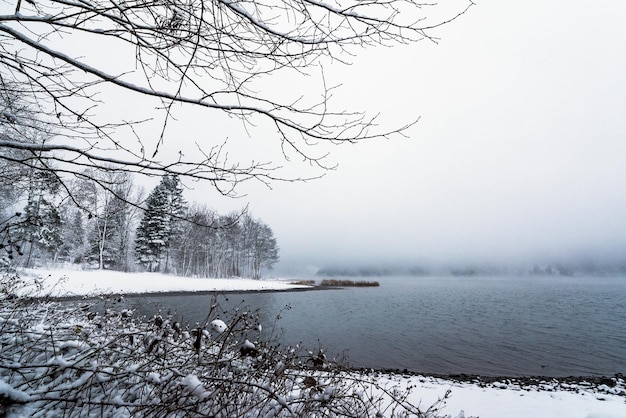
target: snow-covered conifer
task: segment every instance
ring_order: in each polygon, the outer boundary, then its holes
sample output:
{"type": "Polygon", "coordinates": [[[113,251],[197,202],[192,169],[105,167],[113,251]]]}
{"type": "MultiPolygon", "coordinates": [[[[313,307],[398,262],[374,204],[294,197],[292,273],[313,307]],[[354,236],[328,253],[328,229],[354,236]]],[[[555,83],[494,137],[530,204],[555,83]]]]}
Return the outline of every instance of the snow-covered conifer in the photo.
{"type": "Polygon", "coordinates": [[[150,271],[168,271],[170,266],[170,251],[179,241],[181,226],[185,213],[185,202],[182,195],[183,190],[178,176],[164,176],[159,184],[152,191],[146,201],[146,209],[136,233],[135,248],[136,261],[150,271]]]}

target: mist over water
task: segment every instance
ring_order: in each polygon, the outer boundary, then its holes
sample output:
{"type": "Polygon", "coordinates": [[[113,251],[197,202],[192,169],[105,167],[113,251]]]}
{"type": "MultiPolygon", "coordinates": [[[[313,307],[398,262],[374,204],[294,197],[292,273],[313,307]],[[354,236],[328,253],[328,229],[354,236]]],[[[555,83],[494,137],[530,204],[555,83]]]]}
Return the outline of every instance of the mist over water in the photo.
{"type": "Polygon", "coordinates": [[[409,277],[442,276],[507,276],[515,277],[544,276],[610,276],[626,274],[626,252],[617,252],[613,254],[594,257],[587,255],[575,255],[559,257],[546,257],[524,260],[506,261],[494,259],[486,261],[477,261],[470,258],[435,262],[429,260],[409,261],[402,259],[393,260],[392,257],[369,257],[351,262],[344,259],[336,260],[321,258],[294,257],[278,264],[277,268],[266,275],[271,276],[288,278],[299,277],[316,277],[320,279],[340,277],[363,277],[388,276],[392,277],[405,276],[409,277]]]}

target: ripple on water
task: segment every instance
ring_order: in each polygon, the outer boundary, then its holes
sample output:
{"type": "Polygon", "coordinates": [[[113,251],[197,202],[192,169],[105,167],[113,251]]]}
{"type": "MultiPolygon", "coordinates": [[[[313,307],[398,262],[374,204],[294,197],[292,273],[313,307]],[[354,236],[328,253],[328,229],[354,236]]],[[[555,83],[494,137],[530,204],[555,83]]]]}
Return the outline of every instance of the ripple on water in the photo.
{"type": "MultiPolygon", "coordinates": [[[[507,277],[394,277],[390,278],[367,278],[380,281],[381,287],[309,292],[290,292],[232,295],[222,304],[235,306],[244,298],[250,309],[260,309],[266,322],[271,322],[286,305],[293,307],[283,313],[278,325],[284,329],[283,342],[293,344],[302,341],[306,346],[316,348],[320,344],[336,355],[346,353],[352,365],[358,367],[405,369],[424,373],[502,375],[609,375],[626,372],[626,277],[603,278],[507,277]]],[[[138,304],[145,314],[153,314],[156,305],[175,311],[192,323],[205,321],[210,295],[199,296],[175,296],[152,298],[149,303],[138,304]]]]}

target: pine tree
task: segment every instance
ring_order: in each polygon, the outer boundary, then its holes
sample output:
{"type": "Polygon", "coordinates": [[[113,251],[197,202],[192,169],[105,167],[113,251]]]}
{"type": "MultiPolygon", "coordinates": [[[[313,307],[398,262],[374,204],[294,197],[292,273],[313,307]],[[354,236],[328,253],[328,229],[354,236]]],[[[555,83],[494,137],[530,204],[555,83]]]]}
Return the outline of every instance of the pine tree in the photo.
{"type": "Polygon", "coordinates": [[[85,251],[85,234],[83,214],[81,210],[77,209],[73,206],[65,205],[62,216],[63,224],[63,231],[62,231],[64,242],[60,252],[61,256],[65,257],[67,261],[74,263],[80,263],[83,259],[85,251]]]}
{"type": "Polygon", "coordinates": [[[58,179],[49,172],[40,170],[32,170],[26,205],[24,209],[24,219],[18,230],[19,240],[29,245],[25,266],[30,267],[31,259],[36,250],[46,253],[51,253],[60,248],[63,242],[61,234],[62,221],[57,208],[54,203],[54,197],[57,192],[59,185],[58,179]]]}
{"type": "Polygon", "coordinates": [[[147,207],[136,234],[135,247],[135,253],[136,261],[150,271],[159,271],[168,272],[170,267],[170,256],[175,250],[180,238],[181,224],[185,209],[185,202],[182,196],[183,190],[178,176],[164,176],[161,181],[150,194],[146,202],[147,207]]]}

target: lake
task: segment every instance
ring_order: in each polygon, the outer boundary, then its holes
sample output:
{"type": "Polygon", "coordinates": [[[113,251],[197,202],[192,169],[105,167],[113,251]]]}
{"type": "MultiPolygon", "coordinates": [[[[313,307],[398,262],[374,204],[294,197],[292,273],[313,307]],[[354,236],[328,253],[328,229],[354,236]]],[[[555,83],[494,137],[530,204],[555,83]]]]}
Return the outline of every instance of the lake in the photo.
{"type": "MultiPolygon", "coordinates": [[[[338,356],[345,354],[351,366],[381,369],[406,369],[414,372],[440,374],[475,374],[489,376],[573,376],[626,374],[626,277],[472,277],[380,277],[366,279],[380,281],[381,287],[317,291],[227,294],[228,301],[221,299],[220,306],[230,309],[241,303],[249,310],[259,309],[264,319],[264,332],[268,337],[275,318],[281,314],[277,326],[283,329],[282,342],[291,345],[301,343],[315,352],[320,345],[330,354],[338,356]]],[[[179,318],[192,324],[205,321],[211,300],[211,295],[178,295],[156,297],[128,298],[126,303],[135,308],[138,314],[152,315],[159,309],[176,311],[179,318]]]]}

